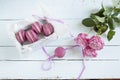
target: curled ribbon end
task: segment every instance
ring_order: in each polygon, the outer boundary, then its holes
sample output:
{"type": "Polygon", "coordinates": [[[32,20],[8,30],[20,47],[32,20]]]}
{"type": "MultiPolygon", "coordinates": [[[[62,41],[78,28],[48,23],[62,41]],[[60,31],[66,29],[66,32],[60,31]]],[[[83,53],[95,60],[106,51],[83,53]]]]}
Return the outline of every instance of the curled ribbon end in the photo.
{"type": "Polygon", "coordinates": [[[41,68],[45,71],[49,71],[52,67],[52,65],[51,61],[46,61],[42,64],[41,68]]]}

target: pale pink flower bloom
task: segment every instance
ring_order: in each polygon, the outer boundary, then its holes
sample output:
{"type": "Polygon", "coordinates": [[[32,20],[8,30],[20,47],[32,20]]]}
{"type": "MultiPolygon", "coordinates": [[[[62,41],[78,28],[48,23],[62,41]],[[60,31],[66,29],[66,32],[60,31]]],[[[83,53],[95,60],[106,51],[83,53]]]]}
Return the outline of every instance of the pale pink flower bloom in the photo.
{"type": "Polygon", "coordinates": [[[84,55],[84,56],[95,57],[97,56],[96,50],[91,48],[88,46],[82,50],[84,55]]]}
{"type": "Polygon", "coordinates": [[[74,40],[77,44],[78,45],[81,47],[82,47],[83,51],[82,49],[84,56],[94,57],[98,56],[97,55],[96,51],[99,50],[103,49],[104,46],[104,42],[102,40],[99,36],[93,36],[90,38],[88,38],[88,34],[80,33],[74,40]]]}
{"type": "Polygon", "coordinates": [[[74,40],[77,44],[83,48],[85,48],[88,44],[88,37],[87,39],[88,35],[87,34],[81,33],[79,34],[78,35],[74,40]]]}
{"type": "Polygon", "coordinates": [[[92,36],[89,40],[88,44],[89,42],[88,46],[96,50],[100,50],[103,49],[104,45],[104,43],[100,37],[98,36],[92,36]]]}

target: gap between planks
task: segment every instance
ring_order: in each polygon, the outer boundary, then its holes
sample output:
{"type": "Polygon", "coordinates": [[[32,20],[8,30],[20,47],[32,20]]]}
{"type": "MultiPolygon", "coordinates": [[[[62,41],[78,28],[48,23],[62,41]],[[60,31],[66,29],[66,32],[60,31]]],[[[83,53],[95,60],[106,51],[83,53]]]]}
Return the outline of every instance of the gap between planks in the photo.
{"type": "MultiPolygon", "coordinates": [[[[115,62],[120,60],[118,59],[84,59],[84,61],[90,61],[88,62],[92,61],[97,62],[95,61],[100,62],[107,61],[107,62],[111,61],[109,62],[114,61],[112,62],[116,61],[115,62]]],[[[42,62],[46,60],[0,60],[0,62],[8,61],[9,62],[14,62],[12,61],[20,62],[24,61],[29,62],[42,62]]],[[[56,61],[54,62],[59,61],[83,61],[83,59],[53,59],[53,61],[56,61]]]]}
{"type": "MultiPolygon", "coordinates": [[[[43,47],[54,47],[61,46],[66,47],[75,46],[73,45],[46,45],[43,47]]],[[[14,45],[0,45],[1,49],[3,47],[17,47],[14,45]]],[[[120,46],[120,45],[105,45],[105,47],[109,47],[120,46]]]]}
{"type": "MultiPolygon", "coordinates": [[[[83,18],[58,18],[56,19],[63,20],[81,20],[83,18]]],[[[0,19],[0,21],[16,21],[23,20],[25,19],[0,19]]]]}
{"type": "MultiPolygon", "coordinates": [[[[89,59],[87,60],[86,58],[86,61],[119,61],[119,59],[89,59]]],[[[52,61],[81,61],[84,59],[55,59],[52,61]]],[[[32,62],[37,61],[39,62],[40,61],[45,61],[43,60],[0,60],[1,61],[34,61],[32,62]]],[[[0,19],[0,21],[18,21],[23,20],[25,19],[0,19]]],[[[81,20],[81,18],[61,18],[61,20],[81,20]]],[[[0,45],[0,48],[15,47],[15,45],[0,45]]],[[[61,45],[47,45],[44,47],[54,47],[59,46],[61,45]]],[[[111,47],[120,46],[120,45],[104,45],[107,47],[111,47]]],[[[62,45],[60,46],[67,47],[72,46],[74,45],[62,45]]]]}

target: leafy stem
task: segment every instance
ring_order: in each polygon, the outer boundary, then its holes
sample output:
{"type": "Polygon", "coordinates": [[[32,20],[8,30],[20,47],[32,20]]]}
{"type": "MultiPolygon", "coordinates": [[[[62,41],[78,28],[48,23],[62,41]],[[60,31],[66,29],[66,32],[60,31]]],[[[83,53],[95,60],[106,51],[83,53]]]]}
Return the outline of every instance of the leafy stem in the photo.
{"type": "MultiPolygon", "coordinates": [[[[110,41],[113,37],[115,34],[115,30],[114,32],[115,28],[115,24],[117,24],[115,23],[120,24],[120,18],[118,16],[120,13],[120,8],[116,7],[117,6],[110,7],[106,7],[106,8],[102,5],[101,9],[97,12],[96,13],[92,13],[89,18],[87,18],[83,19],[82,24],[87,27],[92,27],[92,28],[98,35],[102,35],[104,33],[108,31],[107,36],[108,41],[110,41]]],[[[116,4],[120,4],[120,0],[119,3],[116,4]]]]}

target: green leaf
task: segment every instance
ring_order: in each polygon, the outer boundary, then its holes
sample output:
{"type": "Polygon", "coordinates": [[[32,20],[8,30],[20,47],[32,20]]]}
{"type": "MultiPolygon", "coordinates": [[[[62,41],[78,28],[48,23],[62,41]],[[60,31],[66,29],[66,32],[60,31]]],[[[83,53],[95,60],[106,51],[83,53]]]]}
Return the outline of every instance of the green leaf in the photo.
{"type": "Polygon", "coordinates": [[[95,19],[95,16],[97,15],[92,14],[89,16],[93,19],[95,19]]]}
{"type": "Polygon", "coordinates": [[[120,15],[120,7],[117,6],[120,6],[120,0],[116,3],[115,2],[116,6],[112,6],[110,7],[104,8],[102,4],[102,8],[96,13],[92,13],[90,16],[90,18],[87,18],[82,21],[82,24],[88,27],[92,27],[97,34],[100,35],[106,32],[108,29],[108,27],[110,31],[109,31],[107,35],[107,39],[110,41],[113,37],[115,34],[115,30],[114,32],[115,27],[113,26],[120,26],[120,17],[119,19],[120,15]]]}
{"type": "Polygon", "coordinates": [[[113,18],[116,23],[120,23],[120,19],[116,17],[113,18]]]}
{"type": "Polygon", "coordinates": [[[120,0],[112,0],[113,6],[116,7],[120,7],[120,0]]]}
{"type": "Polygon", "coordinates": [[[95,23],[91,18],[87,18],[83,20],[82,23],[84,25],[87,27],[92,27],[96,24],[95,23]]]}
{"type": "Polygon", "coordinates": [[[120,8],[114,8],[114,11],[112,15],[110,16],[114,17],[118,16],[120,13],[120,8]]]}
{"type": "Polygon", "coordinates": [[[107,35],[107,39],[110,41],[113,37],[115,35],[115,31],[111,30],[110,30],[107,35]]]}
{"type": "Polygon", "coordinates": [[[119,13],[117,12],[115,12],[110,16],[115,17],[113,16],[118,16],[119,13]]]}
{"type": "Polygon", "coordinates": [[[108,27],[108,26],[104,24],[100,24],[98,25],[97,25],[94,27],[94,31],[97,32],[98,35],[100,35],[107,31],[108,27]]]}
{"type": "Polygon", "coordinates": [[[97,25],[99,22],[96,17],[96,15],[92,14],[89,16],[94,20],[97,25]]]}
{"type": "Polygon", "coordinates": [[[114,8],[115,13],[116,12],[120,12],[120,8],[114,8]]]}
{"type": "Polygon", "coordinates": [[[107,31],[108,27],[107,25],[102,25],[100,29],[101,29],[101,34],[102,34],[107,31]]]}
{"type": "Polygon", "coordinates": [[[107,7],[103,14],[107,16],[108,16],[112,13],[114,8],[112,7],[107,7]]]}
{"type": "Polygon", "coordinates": [[[97,32],[98,32],[98,28],[95,26],[94,27],[94,31],[97,32]]]}
{"type": "Polygon", "coordinates": [[[111,17],[108,17],[108,24],[110,29],[113,30],[114,30],[114,28],[113,21],[111,17]]]}
{"type": "Polygon", "coordinates": [[[104,17],[104,14],[103,14],[105,10],[102,4],[102,8],[96,13],[92,13],[95,15],[99,16],[100,17],[104,17]]]}
{"type": "Polygon", "coordinates": [[[105,21],[105,17],[103,17],[95,16],[95,17],[99,22],[104,23],[105,21]]]}
{"type": "Polygon", "coordinates": [[[101,27],[100,24],[98,24],[94,26],[94,31],[98,33],[98,31],[100,28],[101,27]]]}

